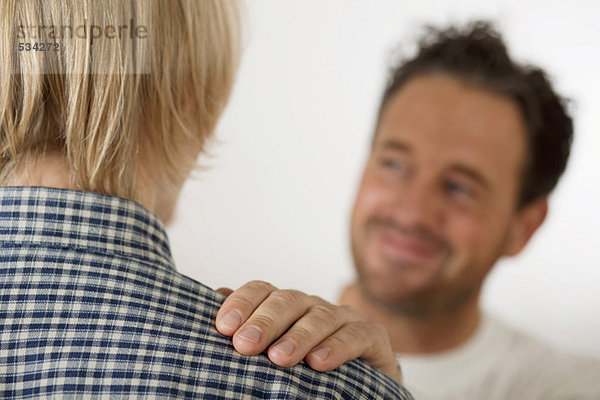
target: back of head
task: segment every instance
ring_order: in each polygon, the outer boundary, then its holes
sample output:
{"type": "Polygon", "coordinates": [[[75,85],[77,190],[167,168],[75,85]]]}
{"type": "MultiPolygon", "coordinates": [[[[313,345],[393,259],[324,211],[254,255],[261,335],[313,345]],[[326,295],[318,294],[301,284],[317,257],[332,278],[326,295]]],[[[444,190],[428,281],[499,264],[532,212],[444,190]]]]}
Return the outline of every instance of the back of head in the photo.
{"type": "Polygon", "coordinates": [[[131,0],[5,0],[0,11],[2,29],[0,79],[0,185],[5,185],[17,171],[26,171],[41,157],[50,152],[61,155],[68,163],[73,188],[138,200],[136,172],[142,164],[151,162],[162,167],[152,176],[166,185],[182,180],[213,130],[231,91],[239,54],[239,33],[237,9],[234,1],[212,0],[131,0]]]}
{"type": "Polygon", "coordinates": [[[393,70],[382,99],[379,116],[393,95],[409,80],[417,76],[431,74],[444,74],[509,98],[517,104],[527,128],[528,151],[522,178],[521,191],[518,203],[522,206],[550,193],[558,181],[566,166],[573,134],[572,120],[566,111],[565,100],[555,93],[544,71],[536,67],[518,64],[511,59],[500,34],[488,22],[474,22],[461,29],[454,27],[443,29],[429,28],[420,41],[418,54],[414,58],[401,62],[399,66],[393,70]]]}

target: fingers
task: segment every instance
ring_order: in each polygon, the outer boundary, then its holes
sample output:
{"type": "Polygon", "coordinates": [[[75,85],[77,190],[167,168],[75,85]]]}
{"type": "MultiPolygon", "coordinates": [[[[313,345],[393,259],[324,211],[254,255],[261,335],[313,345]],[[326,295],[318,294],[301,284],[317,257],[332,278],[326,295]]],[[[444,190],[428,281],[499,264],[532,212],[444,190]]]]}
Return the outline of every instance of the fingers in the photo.
{"type": "Polygon", "coordinates": [[[306,357],[306,362],[312,368],[319,371],[329,371],[350,360],[360,358],[386,374],[399,383],[402,383],[400,369],[396,361],[388,335],[383,326],[367,321],[354,321],[343,326],[337,331],[315,347],[306,357]]]}
{"type": "Polygon", "coordinates": [[[297,291],[287,290],[279,290],[266,282],[258,281],[253,281],[244,285],[230,295],[225,301],[217,314],[216,326],[220,333],[233,337],[233,344],[237,351],[246,355],[254,355],[263,351],[274,341],[279,337],[302,316],[305,310],[312,304],[323,300],[309,296],[297,291]]]}
{"type": "Polygon", "coordinates": [[[237,351],[246,355],[254,355],[264,351],[272,342],[277,341],[268,349],[268,357],[277,365],[286,367],[295,365],[303,359],[315,370],[324,371],[332,370],[347,361],[356,358],[361,358],[399,382],[401,381],[400,372],[386,331],[382,326],[371,322],[350,306],[336,306],[318,297],[291,290],[279,290],[266,282],[251,281],[232,293],[225,288],[221,293],[226,295],[230,293],[218,312],[216,322],[217,329],[224,335],[233,336],[233,344],[237,351]]]}
{"type": "MultiPolygon", "coordinates": [[[[233,344],[237,351],[246,355],[252,355],[257,354],[263,351],[272,343],[283,334],[302,316],[307,307],[314,301],[311,297],[299,292],[291,290],[276,290],[271,293],[252,314],[233,336],[233,344]]],[[[294,342],[283,344],[285,351],[289,351],[290,346],[293,351],[295,344],[294,342]]]]}
{"type": "Polygon", "coordinates": [[[319,298],[312,298],[315,304],[309,307],[304,314],[274,345],[269,348],[268,355],[271,360],[277,365],[286,367],[295,365],[306,357],[307,354],[325,338],[333,334],[344,325],[356,318],[355,312],[348,307],[340,307],[326,302],[319,298]]]}
{"type": "Polygon", "coordinates": [[[232,336],[269,294],[277,288],[266,282],[260,281],[252,281],[245,284],[233,293],[229,295],[222,305],[217,314],[216,321],[216,327],[219,332],[227,336],[232,336]]]}

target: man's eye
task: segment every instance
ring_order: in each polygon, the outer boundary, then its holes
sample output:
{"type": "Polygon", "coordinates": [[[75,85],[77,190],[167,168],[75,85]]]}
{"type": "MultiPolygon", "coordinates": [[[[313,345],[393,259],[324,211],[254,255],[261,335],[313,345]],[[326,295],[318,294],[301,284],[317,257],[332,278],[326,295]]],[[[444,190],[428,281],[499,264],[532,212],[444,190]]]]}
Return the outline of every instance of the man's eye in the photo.
{"type": "Polygon", "coordinates": [[[382,161],[382,164],[384,168],[394,171],[400,171],[405,169],[405,167],[404,163],[394,160],[387,159],[382,161]]]}
{"type": "Polygon", "coordinates": [[[473,194],[471,190],[466,187],[466,186],[454,181],[450,181],[446,182],[446,190],[451,193],[460,195],[465,196],[472,197],[473,194]]]}

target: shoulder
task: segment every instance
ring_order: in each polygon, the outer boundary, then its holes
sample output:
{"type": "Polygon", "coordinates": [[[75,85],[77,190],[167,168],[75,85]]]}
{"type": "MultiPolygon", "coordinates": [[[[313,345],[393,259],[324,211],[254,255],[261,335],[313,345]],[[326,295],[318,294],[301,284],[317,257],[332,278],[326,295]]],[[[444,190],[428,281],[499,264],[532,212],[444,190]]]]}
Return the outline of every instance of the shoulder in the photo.
{"type": "Polygon", "coordinates": [[[552,347],[491,316],[484,316],[480,328],[466,343],[454,349],[441,353],[422,356],[405,356],[400,358],[408,387],[418,393],[423,393],[423,398],[440,399],[462,399],[466,398],[496,400],[531,400],[600,399],[600,361],[568,354],[552,347]]]}
{"type": "Polygon", "coordinates": [[[305,399],[309,398],[330,399],[411,399],[410,395],[393,380],[361,360],[350,361],[333,371],[325,373],[315,371],[303,363],[291,368],[281,368],[274,365],[264,353],[253,357],[243,356],[234,350],[230,339],[221,335],[214,327],[214,322],[218,308],[225,299],[223,295],[184,275],[175,272],[171,284],[171,300],[178,309],[178,317],[182,324],[189,325],[182,331],[187,331],[191,335],[182,342],[189,354],[196,354],[194,367],[188,370],[189,382],[195,382],[195,391],[206,385],[204,376],[210,376],[214,388],[219,393],[239,392],[240,388],[252,398],[286,398],[305,399]]]}
{"type": "MultiPolygon", "coordinates": [[[[28,279],[32,284],[18,286],[18,279],[7,283],[11,292],[30,300],[27,313],[17,310],[3,314],[8,331],[0,337],[0,348],[9,348],[17,356],[0,358],[0,379],[11,383],[2,390],[12,398],[27,397],[44,386],[44,374],[26,375],[14,374],[16,365],[34,371],[53,370],[57,364],[65,366],[55,371],[56,378],[65,384],[46,388],[47,393],[66,396],[84,392],[90,395],[125,397],[141,395],[165,398],[209,398],[365,399],[410,399],[409,395],[392,380],[362,361],[353,361],[329,373],[320,373],[303,364],[288,369],[275,366],[264,354],[252,357],[243,356],[235,351],[229,338],[221,335],[214,327],[214,319],[224,297],[206,286],[172,270],[143,266],[135,262],[105,262],[92,255],[89,265],[43,267],[29,274],[28,279]],[[20,390],[26,380],[27,390],[20,390]]],[[[11,306],[1,299],[0,309],[11,306]]]]}
{"type": "Polygon", "coordinates": [[[549,345],[541,340],[513,327],[498,319],[493,318],[492,325],[505,339],[505,355],[492,371],[494,375],[507,378],[506,382],[507,387],[520,388],[523,392],[530,393],[528,398],[535,399],[556,399],[575,398],[580,400],[585,399],[600,399],[600,360],[570,353],[565,350],[549,345]]]}
{"type": "Polygon", "coordinates": [[[411,399],[410,395],[391,379],[359,359],[345,364],[333,371],[325,373],[317,372],[303,363],[291,368],[280,368],[271,363],[266,354],[249,357],[236,352],[231,343],[231,339],[220,334],[213,325],[219,306],[226,299],[223,295],[184,275],[173,271],[170,278],[157,276],[163,284],[155,300],[164,305],[159,315],[152,316],[155,321],[160,320],[163,327],[156,326],[157,342],[163,341],[165,346],[157,347],[156,351],[169,355],[160,362],[159,368],[172,371],[175,366],[180,381],[185,381],[180,393],[186,396],[215,393],[219,396],[228,393],[244,394],[250,398],[279,398],[304,399],[310,398],[329,399],[411,399]]]}

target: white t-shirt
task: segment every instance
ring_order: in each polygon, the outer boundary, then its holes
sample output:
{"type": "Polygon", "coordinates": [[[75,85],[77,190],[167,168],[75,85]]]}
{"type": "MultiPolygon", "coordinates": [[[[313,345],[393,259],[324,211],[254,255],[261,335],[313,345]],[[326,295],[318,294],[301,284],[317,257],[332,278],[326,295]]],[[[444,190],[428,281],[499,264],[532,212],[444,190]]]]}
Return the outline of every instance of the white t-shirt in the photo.
{"type": "Polygon", "coordinates": [[[401,365],[405,384],[417,400],[600,400],[600,360],[588,359],[559,352],[489,316],[484,315],[480,327],[468,342],[454,349],[433,355],[397,355],[401,365]]]}

